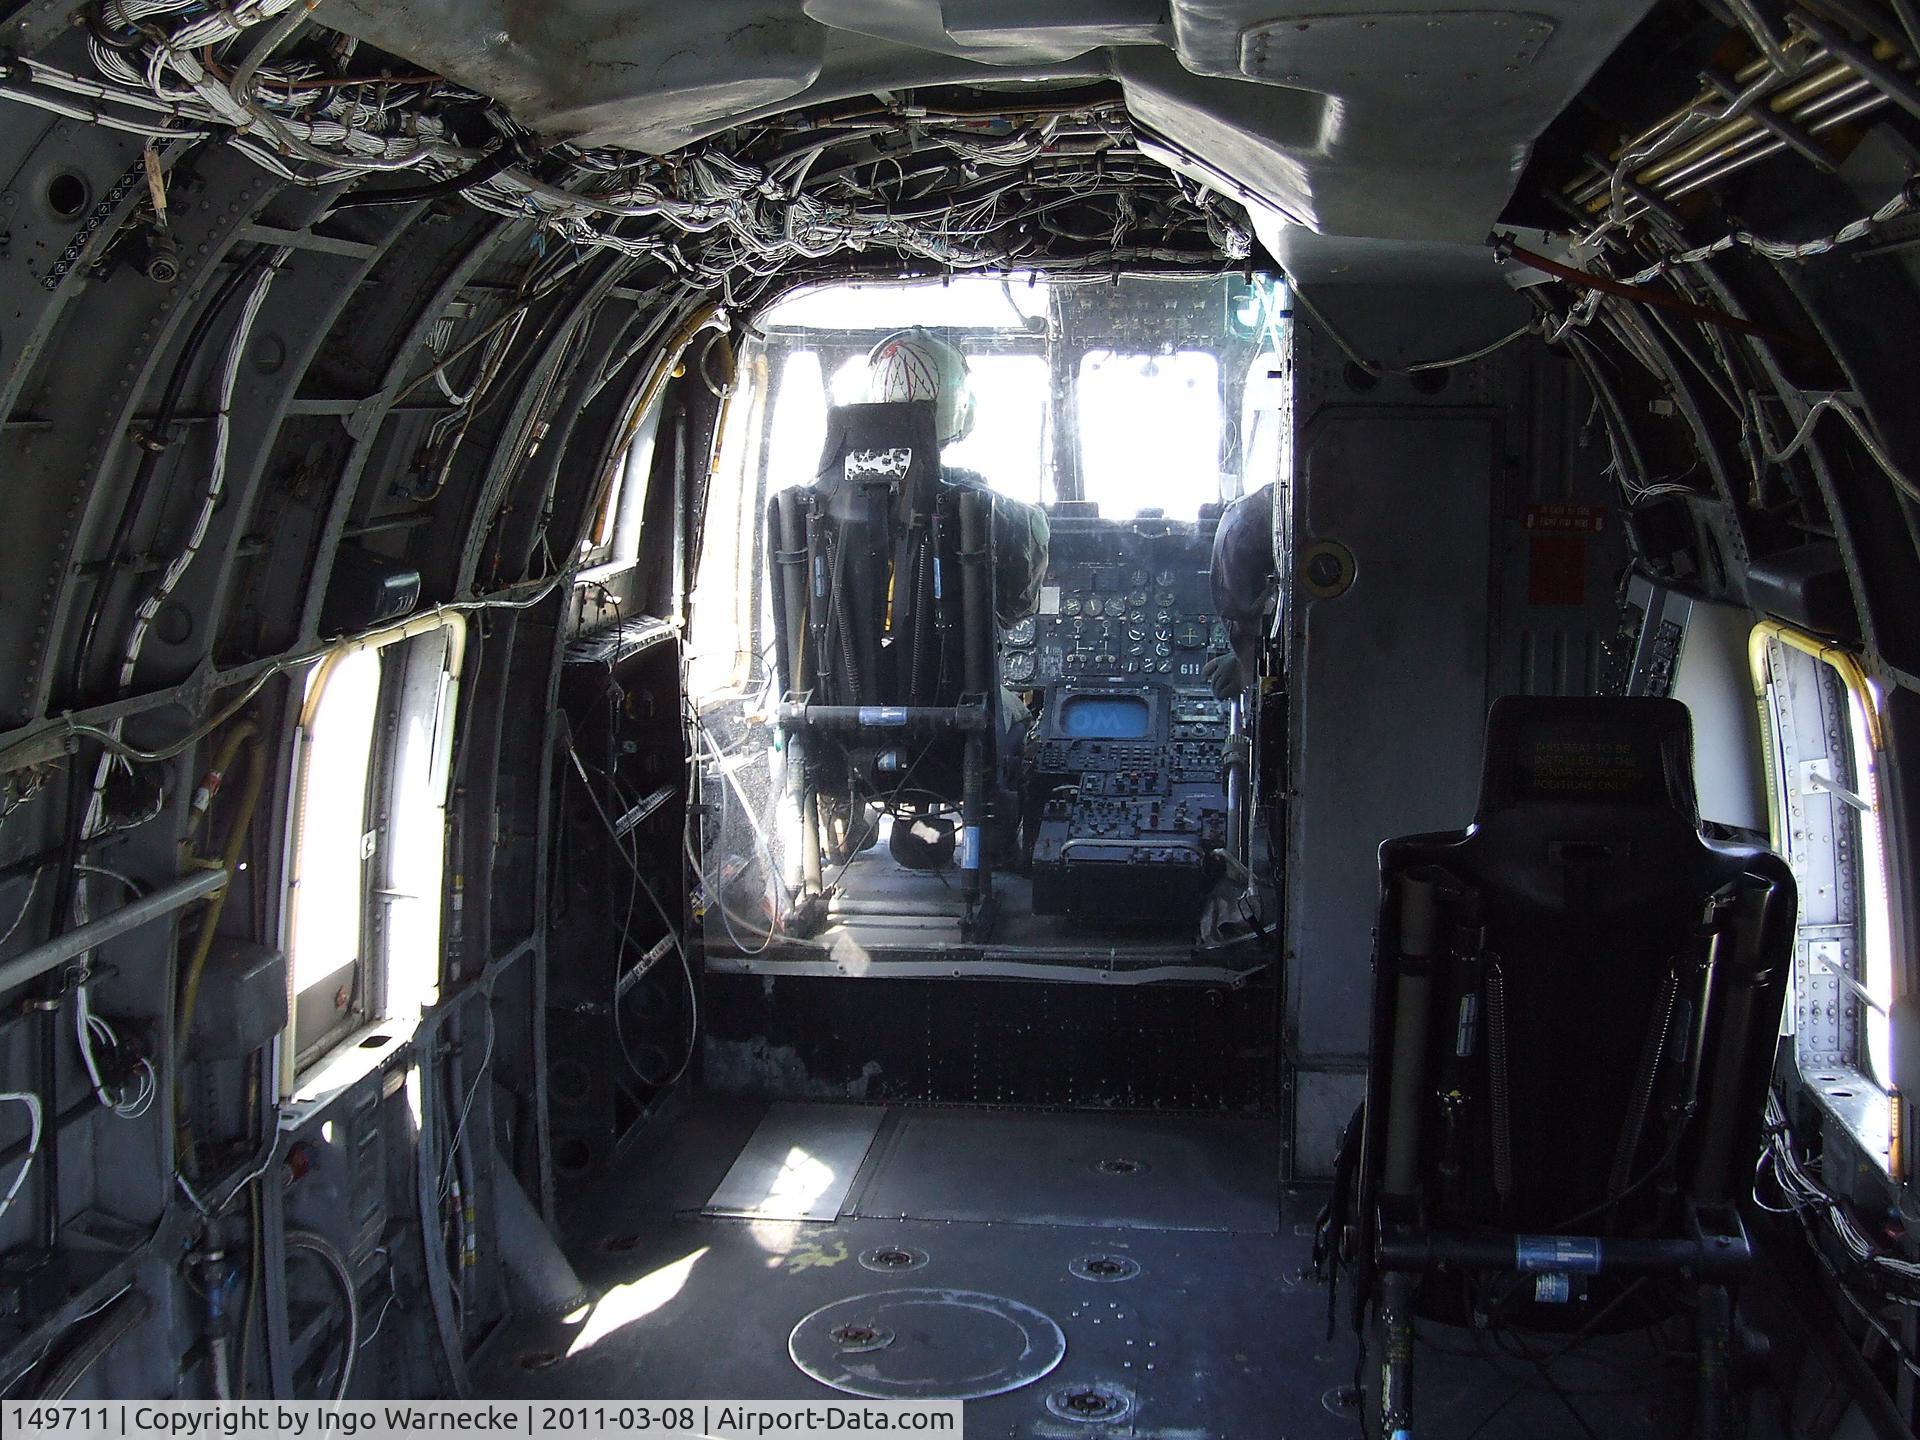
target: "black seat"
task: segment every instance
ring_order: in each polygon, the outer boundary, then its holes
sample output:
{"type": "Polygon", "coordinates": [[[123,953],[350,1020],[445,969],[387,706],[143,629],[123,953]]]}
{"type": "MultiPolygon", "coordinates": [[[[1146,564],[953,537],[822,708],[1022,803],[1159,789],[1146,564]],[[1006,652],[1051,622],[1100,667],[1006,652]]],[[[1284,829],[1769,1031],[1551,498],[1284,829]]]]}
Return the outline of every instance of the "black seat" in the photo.
{"type": "Polygon", "coordinates": [[[951,813],[957,810],[965,931],[984,929],[991,886],[984,841],[989,779],[994,764],[995,664],[993,601],[992,496],[985,491],[943,483],[932,402],[887,402],[833,408],[816,483],[776,494],[767,503],[777,664],[785,699],[780,712],[802,805],[803,922],[821,916],[820,854],[839,861],[871,842],[874,810],[894,814],[897,856],[910,836],[942,836],[953,847],[951,813]]]}
{"type": "MultiPolygon", "coordinates": [[[[1359,1264],[1356,1325],[1372,1306],[1375,1363],[1364,1397],[1382,1436],[1411,1425],[1411,1323],[1416,1314],[1450,1323],[1571,1330],[1646,1323],[1661,1277],[1694,1286],[1703,1332],[1699,1434],[1725,1434],[1729,1298],[1751,1256],[1734,1204],[1754,1166],[1792,944],[1796,898],[1790,870],[1772,851],[1703,836],[1693,789],[1689,711],[1673,699],[1504,697],[1490,712],[1478,814],[1467,830],[1397,838],[1382,844],[1367,1101],[1344,1160],[1358,1188],[1345,1248],[1359,1264]]],[[[1322,1248],[1341,1243],[1335,1214],[1322,1248]]]]}

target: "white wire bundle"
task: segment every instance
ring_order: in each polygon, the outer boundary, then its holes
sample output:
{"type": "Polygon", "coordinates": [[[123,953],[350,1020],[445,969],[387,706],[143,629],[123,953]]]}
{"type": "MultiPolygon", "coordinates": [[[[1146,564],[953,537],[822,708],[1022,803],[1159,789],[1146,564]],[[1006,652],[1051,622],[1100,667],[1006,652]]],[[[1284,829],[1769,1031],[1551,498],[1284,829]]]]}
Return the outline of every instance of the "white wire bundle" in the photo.
{"type": "Polygon", "coordinates": [[[75,988],[75,1019],[76,1039],[91,1086],[99,1103],[123,1119],[137,1119],[146,1114],[151,1107],[157,1092],[157,1075],[151,1060],[142,1056],[130,1076],[116,1087],[110,1086],[101,1071],[95,1051],[95,1044],[116,1047],[120,1044],[119,1035],[108,1022],[91,1012],[87,985],[75,988]]]}
{"type": "MultiPolygon", "coordinates": [[[[109,0],[102,8],[102,22],[134,32],[145,63],[135,64],[136,54],[90,38],[89,53],[104,82],[92,82],[35,64],[34,80],[62,90],[165,115],[180,124],[148,128],[148,134],[208,134],[210,126],[236,131],[231,143],[251,160],[285,178],[311,184],[428,164],[441,173],[452,173],[473,157],[448,143],[438,120],[404,104],[378,77],[340,90],[317,83],[325,78],[310,64],[270,67],[255,63],[294,33],[313,7],[309,0],[245,0],[231,7],[203,9],[195,0],[109,0]],[[223,82],[201,58],[266,20],[276,23],[223,82]],[[154,22],[190,10],[200,11],[169,31],[154,22]],[[319,173],[301,174],[290,161],[320,166],[319,173]]],[[[11,97],[51,108],[44,97],[8,91],[11,97]]],[[[80,117],[115,123],[97,113],[80,117]]]]}
{"type": "Polygon", "coordinates": [[[1814,401],[1795,433],[1785,445],[1776,449],[1763,433],[1758,437],[1767,460],[1776,464],[1789,459],[1804,446],[1821,415],[1830,411],[1839,415],[1847,424],[1867,453],[1908,500],[1920,505],[1920,484],[1900,469],[1861,415],[1838,394],[1829,393],[1814,401]]]}
{"type": "Polygon", "coordinates": [[[153,621],[197,556],[224,491],[231,431],[233,398],[244,352],[259,313],[290,251],[283,249],[263,267],[247,297],[224,359],[214,425],[213,450],[202,500],[185,542],[163,571],[160,582],[138,608],[117,681],[123,690],[132,684],[137,663],[153,621]]]}
{"type": "MultiPolygon", "coordinates": [[[[138,608],[117,675],[122,690],[132,683],[152,622],[192,565],[205,538],[224,489],[231,429],[231,411],[240,365],[258,315],[289,252],[282,250],[265,266],[248,295],[228,346],[222,369],[211,456],[201,502],[183,545],[164,568],[160,581],[138,608]]],[[[120,1118],[135,1119],[148,1113],[157,1092],[157,1074],[151,1061],[142,1056],[128,1078],[115,1087],[109,1085],[99,1062],[96,1045],[117,1049],[121,1042],[111,1023],[91,1011],[87,982],[75,987],[75,1038],[96,1099],[120,1118]]],[[[96,834],[105,809],[104,790],[113,765],[126,766],[126,759],[103,752],[96,770],[82,833],[96,834]]],[[[76,918],[84,922],[89,910],[84,883],[75,891],[76,918]]],[[[96,866],[82,866],[82,873],[100,873],[130,883],[96,866]]],[[[109,728],[117,739],[118,723],[109,728]]]]}
{"type": "MultiPolygon", "coordinates": [[[[465,201],[493,213],[532,220],[575,246],[613,249],[637,258],[660,258],[701,288],[733,295],[736,284],[770,277],[789,263],[878,247],[955,270],[1047,262],[1037,236],[1009,241],[1003,202],[1016,188],[1058,189],[1064,203],[1105,190],[1119,197],[1109,259],[1115,263],[1188,258],[1166,245],[1125,246],[1127,186],[1139,177],[1115,170],[1095,179],[1082,164],[1051,173],[1040,162],[1060,138],[1067,117],[1058,115],[1008,135],[975,134],[963,128],[911,128],[920,140],[958,155],[969,171],[1003,178],[965,199],[913,211],[843,174],[833,179],[841,198],[801,190],[814,161],[831,145],[883,126],[858,127],[779,158],[766,170],[711,148],[669,170],[656,160],[615,151],[569,152],[571,173],[554,182],[508,167],[461,191],[465,201]],[[618,221],[661,221],[653,235],[620,234],[618,221]],[[690,255],[676,241],[690,236],[712,237],[690,255]]],[[[415,170],[436,180],[454,179],[478,161],[480,153],[452,143],[442,122],[418,106],[419,92],[375,78],[342,85],[306,62],[263,63],[308,19],[310,0],[243,0],[227,8],[203,8],[198,0],[107,0],[100,20],[128,36],[122,43],[96,33],[88,42],[98,79],[28,61],[31,86],[0,85],[0,96],[152,139],[224,138],[229,146],[282,179],[313,186],[394,170],[415,170]],[[269,27],[236,64],[230,43],[264,22],[269,27]]],[[[1251,252],[1251,230],[1222,199],[1206,194],[1187,197],[1212,244],[1231,259],[1251,252]]],[[[1105,138],[1110,157],[1128,154],[1133,136],[1125,125],[1101,116],[1095,126],[1070,131],[1105,138]]]]}
{"type": "MultiPolygon", "coordinates": [[[[686,709],[710,758],[706,768],[726,783],[716,788],[719,798],[717,823],[720,836],[728,834],[728,791],[736,795],[742,815],[761,858],[771,920],[759,921],[736,914],[726,897],[724,880],[718,885],[705,872],[689,826],[682,838],[687,858],[711,905],[717,909],[729,939],[742,954],[757,955],[769,948],[779,932],[783,913],[791,905],[782,880],[782,865],[770,835],[779,802],[779,789],[770,784],[765,814],[759,813],[736,773],[740,756],[722,751],[713,734],[694,706],[686,709]],[[764,933],[753,939],[743,939],[735,927],[737,923],[751,930],[764,926],[764,933]]],[[[701,764],[700,756],[693,756],[692,763],[701,764]]]]}
{"type": "Polygon", "coordinates": [[[12,1102],[25,1105],[29,1111],[30,1127],[26,1154],[3,1196],[0,1196],[0,1216],[4,1216],[16,1197],[38,1153],[43,1137],[43,1111],[39,1097],[29,1092],[0,1091],[0,1102],[12,1102]]]}
{"type": "Polygon", "coordinates": [[[1801,260],[1829,252],[1842,245],[1864,238],[1878,227],[1916,209],[1916,177],[1910,176],[1898,191],[1874,211],[1847,224],[1831,234],[1801,242],[1770,239],[1746,230],[1735,230],[1711,242],[1666,257],[1627,278],[1625,284],[1641,285],[1662,275],[1674,266],[1696,264],[1737,247],[1748,248],[1772,260],[1801,260]]]}
{"type": "MultiPolygon", "coordinates": [[[[1860,1229],[1845,1207],[1830,1195],[1794,1152],[1784,1113],[1776,1096],[1770,1093],[1766,1112],[1767,1144],[1756,1168],[1755,1204],[1774,1214],[1796,1214],[1804,1223],[1810,1214],[1818,1215],[1854,1262],[1900,1284],[1920,1284],[1920,1263],[1904,1260],[1875,1246],[1860,1229]],[[1759,1193],[1758,1180],[1769,1169],[1786,1206],[1769,1204],[1759,1193]]],[[[1906,1306],[1920,1308],[1920,1298],[1892,1292],[1883,1298],[1906,1306]]]]}
{"type": "Polygon", "coordinates": [[[0,932],[0,944],[4,944],[17,932],[31,910],[45,868],[38,868],[32,872],[26,892],[14,917],[4,932],[0,932]]]}

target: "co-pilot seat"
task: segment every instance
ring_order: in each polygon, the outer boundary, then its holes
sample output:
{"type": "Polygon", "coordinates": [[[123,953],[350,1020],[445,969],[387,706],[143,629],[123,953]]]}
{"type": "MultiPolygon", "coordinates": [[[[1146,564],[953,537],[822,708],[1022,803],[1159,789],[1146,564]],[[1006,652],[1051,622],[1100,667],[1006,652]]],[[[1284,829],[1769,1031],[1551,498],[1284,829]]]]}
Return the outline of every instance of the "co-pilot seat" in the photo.
{"type": "Polygon", "coordinates": [[[1751,1257],[1735,1206],[1753,1171],[1791,950],[1796,896],[1788,866],[1767,849],[1706,839],[1695,807],[1689,711],[1673,699],[1507,697],[1496,702],[1489,719],[1479,812],[1468,830],[1391,839],[1381,846],[1370,1066],[1361,1133],[1350,1137],[1341,1177],[1358,1181],[1351,1232],[1336,1213],[1325,1240],[1346,1251],[1360,1271],[1354,1323],[1374,1313],[1365,1401],[1380,1436],[1410,1428],[1413,1317],[1484,1328],[1506,1325],[1577,1332],[1641,1324],[1676,1304],[1693,1304],[1701,1340],[1695,1436],[1727,1435],[1731,1295],[1751,1257]]]}
{"type": "Polygon", "coordinates": [[[767,506],[777,673],[784,695],[778,719],[787,739],[789,776],[801,808],[803,894],[790,929],[815,929],[826,912],[821,857],[841,863],[873,839],[868,817],[877,809],[891,813],[897,830],[935,817],[942,828],[957,809],[963,938],[983,936],[991,913],[992,885],[986,834],[997,725],[991,494],[943,483],[932,401],[903,401],[834,407],[815,483],[773,495],[767,506]]]}

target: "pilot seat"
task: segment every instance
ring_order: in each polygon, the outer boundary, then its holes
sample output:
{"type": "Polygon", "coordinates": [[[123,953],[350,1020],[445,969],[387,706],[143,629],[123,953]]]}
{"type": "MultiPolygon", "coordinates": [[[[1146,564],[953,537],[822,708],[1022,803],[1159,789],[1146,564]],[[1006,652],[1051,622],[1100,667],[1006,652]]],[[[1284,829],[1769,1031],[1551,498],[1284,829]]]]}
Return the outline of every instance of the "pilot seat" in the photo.
{"type": "Polygon", "coordinates": [[[816,482],[777,493],[768,502],[767,533],[776,549],[769,569],[789,782],[800,808],[802,896],[787,924],[792,933],[809,934],[826,919],[823,862],[840,865],[875,842],[882,813],[892,818],[890,845],[901,863],[925,867],[955,848],[961,872],[962,938],[983,938],[991,921],[993,892],[988,818],[996,761],[997,697],[993,591],[992,495],[982,490],[943,483],[932,401],[853,404],[832,409],[816,482]]]}

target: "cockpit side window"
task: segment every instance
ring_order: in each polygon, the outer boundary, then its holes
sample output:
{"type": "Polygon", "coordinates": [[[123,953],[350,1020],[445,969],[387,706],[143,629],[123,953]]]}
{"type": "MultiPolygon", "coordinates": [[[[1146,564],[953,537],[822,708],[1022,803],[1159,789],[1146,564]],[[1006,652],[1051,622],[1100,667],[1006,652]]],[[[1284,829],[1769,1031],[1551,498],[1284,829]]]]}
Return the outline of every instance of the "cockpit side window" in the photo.
{"type": "MultiPolygon", "coordinates": [[[[1882,1092],[1890,1085],[1889,1016],[1895,997],[1888,873],[1883,839],[1878,706],[1871,684],[1847,656],[1770,624],[1755,633],[1753,652],[1765,730],[1773,840],[1794,868],[1801,899],[1790,1024],[1796,1057],[1807,1084],[1850,1118],[1864,1091],[1882,1092]]],[[[1885,1156],[1884,1106],[1876,1144],[1867,1147],[1885,1156]]]]}

